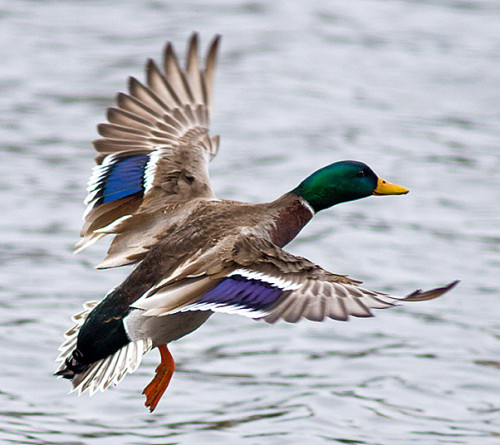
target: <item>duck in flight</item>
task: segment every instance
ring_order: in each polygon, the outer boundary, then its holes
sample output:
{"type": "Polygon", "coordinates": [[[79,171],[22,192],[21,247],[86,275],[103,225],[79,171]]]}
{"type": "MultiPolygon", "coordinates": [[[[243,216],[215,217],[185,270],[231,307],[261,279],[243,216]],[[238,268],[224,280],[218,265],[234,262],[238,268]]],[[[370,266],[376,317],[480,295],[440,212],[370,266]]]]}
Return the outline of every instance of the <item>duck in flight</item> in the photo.
{"type": "Polygon", "coordinates": [[[456,283],[423,292],[418,290],[402,298],[366,289],[357,280],[330,272],[306,259],[282,250],[316,213],[337,204],[374,195],[400,195],[409,192],[406,188],[382,180],[364,163],[356,161],[335,162],[311,174],[296,187],[270,203],[256,204],[217,199],[212,190],[208,173],[208,164],[218,151],[219,137],[208,134],[219,35],[212,40],[203,64],[199,56],[197,34],[193,34],[188,45],[185,65],[182,69],[171,44],[166,45],[162,69],[152,59],[146,63],[146,83],[129,78],[129,94],[118,93],[117,106],[108,109],[107,122],[97,127],[102,138],[94,141],[97,164],[89,181],[81,240],[77,245],[78,252],[108,234],[114,236],[107,255],[98,268],[108,268],[139,263],[132,273],[100,302],[87,302],[83,311],[72,318],[76,325],[66,332],[58,359],[61,363],[56,375],[69,379],[77,393],[102,391],[137,369],[144,354],[154,347],[160,350],[161,361],[151,382],[144,390],[147,406],[153,412],[170,381],[176,365],[166,345],[198,329],[215,311],[236,314],[272,323],[280,319],[293,323],[303,318],[314,321],[326,319],[347,320],[349,316],[370,317],[373,309],[389,308],[401,302],[431,300],[450,290],[456,283]]]}

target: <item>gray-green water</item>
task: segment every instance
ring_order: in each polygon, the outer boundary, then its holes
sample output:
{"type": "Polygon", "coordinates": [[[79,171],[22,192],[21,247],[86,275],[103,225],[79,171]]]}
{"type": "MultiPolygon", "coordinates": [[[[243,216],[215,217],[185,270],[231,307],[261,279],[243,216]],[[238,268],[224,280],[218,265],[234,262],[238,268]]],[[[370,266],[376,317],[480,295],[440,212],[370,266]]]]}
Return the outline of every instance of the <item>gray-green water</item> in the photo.
{"type": "Polygon", "coordinates": [[[0,191],[1,195],[0,244],[0,443],[32,444],[177,444],[222,443],[253,444],[303,443],[410,444],[492,444],[500,442],[500,10],[498,1],[268,1],[18,1],[0,3],[0,191]],[[119,386],[90,398],[66,394],[70,384],[52,377],[61,336],[84,301],[101,297],[130,271],[94,271],[107,246],[96,246],[75,257],[71,252],[80,228],[85,190],[94,154],[90,143],[115,93],[125,88],[127,75],[141,76],[146,57],[158,57],[167,38],[181,51],[191,31],[198,30],[205,45],[215,32],[224,35],[217,74],[213,132],[222,134],[222,149],[212,165],[213,184],[218,196],[256,202],[273,199],[319,167],[340,159],[364,160],[385,179],[406,185],[412,192],[404,197],[373,198],[337,207],[317,216],[289,248],[333,271],[364,280],[367,287],[401,294],[461,279],[460,287],[438,300],[379,312],[376,318],[337,322],[266,325],[233,316],[215,315],[203,328],[171,347],[179,366],[170,387],[153,415],[144,408],[141,390],[150,380],[158,359],[156,350],[149,354],[136,374],[127,377],[119,386]]]}

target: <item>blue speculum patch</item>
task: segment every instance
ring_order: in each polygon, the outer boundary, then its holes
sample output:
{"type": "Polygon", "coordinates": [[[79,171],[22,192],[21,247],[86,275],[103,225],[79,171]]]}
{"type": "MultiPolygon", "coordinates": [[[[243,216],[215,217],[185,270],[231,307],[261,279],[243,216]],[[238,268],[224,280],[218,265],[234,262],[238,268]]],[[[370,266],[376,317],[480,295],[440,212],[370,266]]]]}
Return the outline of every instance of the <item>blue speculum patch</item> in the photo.
{"type": "Polygon", "coordinates": [[[144,193],[144,176],[146,166],[149,160],[149,155],[134,155],[118,159],[108,166],[107,174],[105,174],[99,187],[103,191],[101,195],[102,199],[101,203],[111,202],[127,196],[144,193]]]}
{"type": "Polygon", "coordinates": [[[225,279],[196,302],[199,303],[209,303],[220,304],[256,310],[265,310],[275,303],[282,294],[283,290],[269,283],[253,279],[249,279],[240,275],[234,275],[225,279]]]}

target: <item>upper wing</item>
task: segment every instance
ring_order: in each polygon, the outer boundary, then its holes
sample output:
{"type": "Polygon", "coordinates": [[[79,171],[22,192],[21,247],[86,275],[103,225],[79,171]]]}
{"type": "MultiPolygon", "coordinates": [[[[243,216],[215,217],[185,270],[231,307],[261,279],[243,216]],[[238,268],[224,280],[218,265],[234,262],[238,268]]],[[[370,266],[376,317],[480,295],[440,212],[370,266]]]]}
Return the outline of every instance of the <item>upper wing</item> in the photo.
{"type": "Polygon", "coordinates": [[[129,94],[119,93],[117,97],[117,106],[108,109],[107,117],[109,122],[98,126],[99,134],[104,137],[93,142],[98,154],[96,160],[97,164],[89,181],[84,225],[81,232],[82,239],[76,246],[78,252],[111,231],[108,226],[115,227],[123,219],[140,215],[143,223],[150,224],[145,216],[169,204],[188,201],[196,198],[209,199],[214,197],[208,175],[208,163],[217,153],[219,137],[209,137],[208,130],[212,97],[214,72],[219,41],[219,36],[215,37],[210,44],[203,69],[198,54],[198,36],[194,33],[189,42],[184,70],[180,67],[171,43],[167,44],[164,56],[163,73],[152,59],[146,64],[146,86],[134,78],[129,79],[129,94]]]}
{"type": "MultiPolygon", "coordinates": [[[[182,269],[150,290],[141,298],[134,303],[133,307],[145,310],[144,316],[160,316],[182,311],[205,310],[238,314],[272,323],[280,319],[290,322],[295,322],[302,318],[318,321],[328,318],[339,320],[347,320],[349,316],[364,317],[372,316],[371,309],[379,309],[391,307],[402,301],[423,301],[438,297],[453,287],[457,283],[423,292],[419,290],[403,298],[365,289],[359,286],[360,282],[327,271],[305,259],[288,253],[270,242],[250,237],[237,239],[231,252],[231,259],[207,268],[208,272],[200,275],[191,264],[182,265],[182,269]]],[[[207,265],[207,257],[203,261],[207,265]]]]}

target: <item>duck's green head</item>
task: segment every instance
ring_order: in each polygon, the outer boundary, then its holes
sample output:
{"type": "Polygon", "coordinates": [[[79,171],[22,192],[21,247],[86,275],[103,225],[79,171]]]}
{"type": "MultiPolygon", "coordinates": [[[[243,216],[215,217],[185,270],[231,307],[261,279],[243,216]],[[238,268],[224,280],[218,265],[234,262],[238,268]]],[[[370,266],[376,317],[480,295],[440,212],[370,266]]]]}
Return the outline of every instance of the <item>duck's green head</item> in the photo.
{"type": "Polygon", "coordinates": [[[303,181],[291,192],[303,198],[311,205],[312,209],[316,212],[342,202],[350,201],[374,195],[396,195],[408,193],[408,189],[398,185],[389,183],[381,179],[374,173],[372,169],[362,162],[354,161],[341,161],[329,165],[313,173],[303,181]]]}

